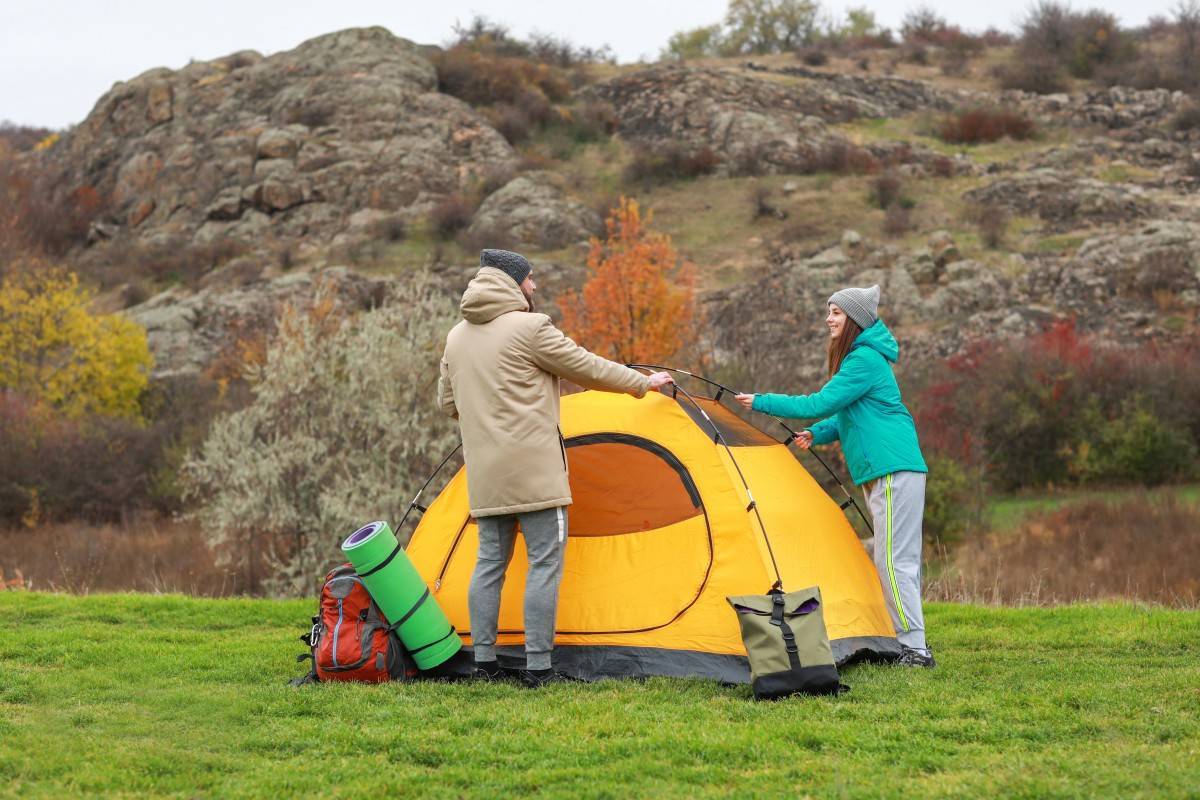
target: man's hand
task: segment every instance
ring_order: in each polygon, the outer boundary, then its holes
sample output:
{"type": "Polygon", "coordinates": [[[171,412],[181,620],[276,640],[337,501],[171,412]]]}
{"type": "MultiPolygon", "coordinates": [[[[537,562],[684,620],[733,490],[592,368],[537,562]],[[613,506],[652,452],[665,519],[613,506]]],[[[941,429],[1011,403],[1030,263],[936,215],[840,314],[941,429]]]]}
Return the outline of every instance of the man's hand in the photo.
{"type": "Polygon", "coordinates": [[[735,398],[742,406],[748,410],[752,410],[752,405],[756,394],[737,394],[735,398]]]}
{"type": "Polygon", "coordinates": [[[813,433],[809,430],[805,430],[796,434],[793,440],[795,444],[803,450],[807,450],[812,446],[813,440],[813,433]]]}
{"type": "Polygon", "coordinates": [[[649,383],[651,390],[656,390],[666,385],[675,382],[669,372],[656,372],[648,376],[649,383]]]}

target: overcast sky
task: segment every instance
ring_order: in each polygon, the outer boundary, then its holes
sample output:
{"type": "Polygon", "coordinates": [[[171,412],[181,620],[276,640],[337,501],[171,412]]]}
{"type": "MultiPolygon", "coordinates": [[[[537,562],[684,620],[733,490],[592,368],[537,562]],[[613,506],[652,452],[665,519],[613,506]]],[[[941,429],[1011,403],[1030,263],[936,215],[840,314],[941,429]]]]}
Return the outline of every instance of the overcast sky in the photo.
{"type": "MultiPolygon", "coordinates": [[[[209,60],[242,49],[254,49],[265,55],[292,48],[308,38],[347,27],[382,25],[398,35],[422,43],[444,43],[456,21],[467,22],[477,12],[508,25],[518,36],[537,30],[591,46],[610,45],[622,62],[655,57],[672,32],[721,20],[727,0],[323,0],[293,0],[269,3],[258,0],[215,0],[179,2],[172,0],[0,0],[0,120],[58,128],[83,120],[100,96],[114,84],[157,66],[179,68],[192,59],[209,60]]],[[[968,5],[934,0],[925,3],[968,30],[982,30],[989,26],[1012,30],[1030,0],[996,0],[968,5]]],[[[1128,25],[1141,25],[1150,14],[1168,14],[1174,0],[1103,0],[1099,5],[1128,25]]],[[[839,1],[825,4],[838,12],[851,5],[867,5],[884,25],[897,28],[906,10],[921,4],[920,0],[839,1]]]]}

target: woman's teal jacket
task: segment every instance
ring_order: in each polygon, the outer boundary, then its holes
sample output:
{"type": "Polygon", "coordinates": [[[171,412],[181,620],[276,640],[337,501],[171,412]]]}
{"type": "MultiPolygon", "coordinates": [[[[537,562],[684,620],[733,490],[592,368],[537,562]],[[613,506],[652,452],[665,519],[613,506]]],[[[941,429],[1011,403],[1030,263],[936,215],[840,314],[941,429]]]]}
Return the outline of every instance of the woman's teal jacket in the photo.
{"type": "Polygon", "coordinates": [[[901,395],[890,365],[898,360],[898,343],[880,319],[859,334],[837,373],[816,393],[809,395],[756,394],[753,404],[753,410],[780,417],[822,420],[810,427],[815,444],[827,444],[839,439],[854,483],[860,485],[884,475],[899,471],[927,472],[912,417],[902,402],[901,395]]]}

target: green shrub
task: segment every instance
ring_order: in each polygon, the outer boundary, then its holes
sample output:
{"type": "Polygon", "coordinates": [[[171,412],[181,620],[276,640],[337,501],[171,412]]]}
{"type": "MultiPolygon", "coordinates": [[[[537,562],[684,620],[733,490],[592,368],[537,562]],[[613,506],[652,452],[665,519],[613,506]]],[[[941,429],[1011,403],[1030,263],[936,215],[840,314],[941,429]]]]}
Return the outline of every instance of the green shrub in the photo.
{"type": "Polygon", "coordinates": [[[340,559],[339,544],[355,527],[375,519],[396,520],[413,491],[456,442],[456,426],[434,404],[437,368],[445,333],[454,321],[455,304],[422,275],[399,289],[389,304],[351,318],[337,313],[328,297],[318,297],[311,311],[286,310],[262,366],[251,373],[253,400],[247,408],[215,420],[206,441],[184,465],[184,477],[210,542],[228,564],[261,556],[269,572],[263,587],[278,594],[310,592],[321,573],[340,559]]]}
{"type": "Polygon", "coordinates": [[[950,458],[937,454],[930,454],[927,459],[928,470],[924,514],[924,535],[944,544],[949,544],[959,540],[977,525],[982,515],[984,493],[980,476],[972,474],[971,469],[950,458]]]}
{"type": "Polygon", "coordinates": [[[1153,486],[1195,476],[1197,448],[1188,431],[1167,424],[1147,408],[1144,398],[1136,395],[1124,401],[1120,416],[1110,419],[1102,413],[1097,402],[1093,401],[1081,417],[1081,429],[1078,435],[1079,443],[1073,450],[1072,470],[1082,481],[1115,483],[1132,482],[1153,486]]]}

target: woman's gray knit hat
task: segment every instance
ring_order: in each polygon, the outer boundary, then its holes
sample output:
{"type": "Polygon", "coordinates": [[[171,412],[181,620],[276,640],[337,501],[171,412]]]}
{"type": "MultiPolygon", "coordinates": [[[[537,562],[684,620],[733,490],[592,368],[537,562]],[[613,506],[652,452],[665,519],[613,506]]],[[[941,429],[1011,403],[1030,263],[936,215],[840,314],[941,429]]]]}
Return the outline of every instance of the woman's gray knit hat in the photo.
{"type": "Polygon", "coordinates": [[[878,321],[878,307],[880,296],[880,288],[877,284],[867,288],[847,288],[837,291],[828,299],[827,304],[835,304],[845,312],[847,316],[865,330],[878,321]]]}
{"type": "Polygon", "coordinates": [[[532,267],[529,261],[523,256],[514,252],[497,249],[482,249],[480,255],[480,267],[491,267],[501,270],[511,277],[518,285],[522,284],[532,271],[532,267]]]}

